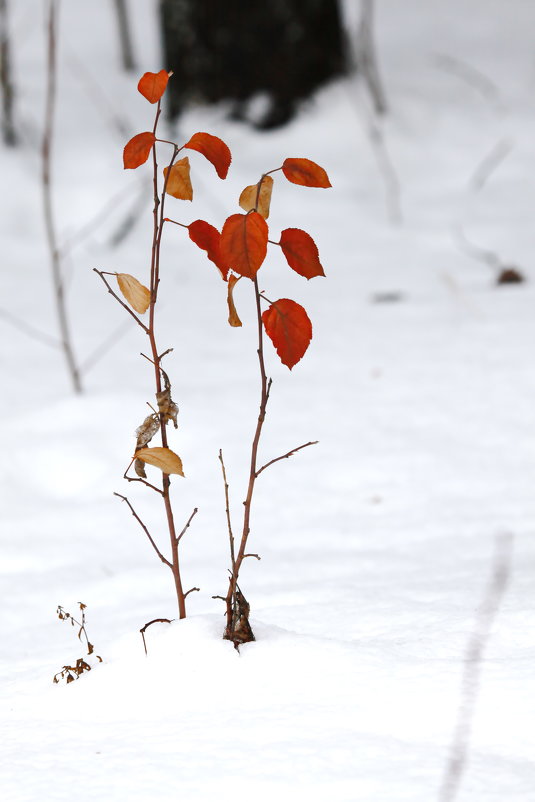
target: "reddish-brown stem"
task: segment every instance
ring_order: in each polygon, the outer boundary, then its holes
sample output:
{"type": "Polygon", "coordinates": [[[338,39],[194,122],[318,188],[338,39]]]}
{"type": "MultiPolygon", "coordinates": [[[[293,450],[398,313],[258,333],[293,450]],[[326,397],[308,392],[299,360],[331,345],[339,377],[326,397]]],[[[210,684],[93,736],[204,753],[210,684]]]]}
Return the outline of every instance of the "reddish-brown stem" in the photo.
{"type": "Polygon", "coordinates": [[[228,592],[226,598],[226,614],[227,620],[226,637],[233,641],[235,612],[237,604],[236,595],[239,573],[245,554],[250,528],[251,511],[253,495],[257,476],[257,457],[259,444],[266,413],[266,409],[272,380],[268,381],[265,369],[263,341],[263,332],[260,301],[260,295],[256,275],[253,280],[257,315],[258,343],[257,353],[259,366],[261,390],[259,414],[251,448],[250,469],[248,486],[244,506],[243,528],[239,548],[234,561],[230,575],[228,592]]]}
{"type": "MultiPolygon", "coordinates": [[[[161,394],[162,384],[160,364],[161,359],[155,338],[155,309],[160,278],[160,254],[163,225],[166,186],[170,171],[179,150],[178,146],[173,143],[173,153],[160,197],[158,182],[158,169],[156,144],[153,148],[153,195],[154,199],[153,216],[153,235],[151,257],[150,285],[151,301],[149,309],[149,321],[148,332],[155,375],[156,392],[161,394]]],[[[175,584],[180,619],[186,618],[185,596],[181,580],[178,543],[189,522],[181,534],[177,537],[170,495],[170,476],[164,473],[162,477],[162,491],[171,547],[172,561],[172,571],[175,584]]],[[[160,430],[162,447],[168,448],[167,432],[166,427],[167,421],[164,415],[160,413],[160,430]]],[[[153,130],[155,137],[159,118],[161,113],[161,103],[159,100],[157,108],[153,130]]]]}

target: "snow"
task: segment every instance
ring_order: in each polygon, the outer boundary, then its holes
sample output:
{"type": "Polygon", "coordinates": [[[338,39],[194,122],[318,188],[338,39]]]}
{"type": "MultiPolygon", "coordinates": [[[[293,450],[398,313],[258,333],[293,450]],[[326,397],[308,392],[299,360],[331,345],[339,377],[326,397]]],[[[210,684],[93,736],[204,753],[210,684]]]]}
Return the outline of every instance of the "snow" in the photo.
{"type": "MultiPolygon", "coordinates": [[[[188,597],[188,620],[148,628],[146,657],[138,629],[153,618],[176,616],[172,579],[115,491],[127,494],[153,533],[161,532],[159,499],[121,481],[152,391],[150,366],[138,356],[146,343],[92,271],[93,267],[145,275],[150,243],[150,190],[141,171],[122,172],[121,149],[128,136],[151,126],[151,110],[135,90],[136,77],[120,72],[111,2],[62,4],[58,123],[54,168],[56,214],[63,241],[74,242],[68,258],[70,315],[76,352],[83,362],[117,330],[115,345],[84,375],[85,395],[73,397],[60,353],[15,328],[5,313],[57,337],[42,218],[38,150],[44,91],[42,6],[34,0],[12,7],[19,120],[24,123],[24,142],[17,151],[0,150],[3,174],[0,345],[2,380],[0,699],[0,790],[6,802],[81,800],[280,800],[352,802],[426,802],[437,799],[460,707],[464,660],[490,581],[498,536],[513,535],[511,574],[484,652],[459,802],[530,802],[535,784],[533,593],[535,570],[533,303],[534,114],[533,6],[522,1],[377,3],[377,40],[391,112],[380,128],[401,188],[402,224],[390,222],[385,184],[369,135],[369,99],[353,79],[325,88],[290,127],[262,136],[225,119],[225,108],[191,110],[179,123],[179,139],[205,129],[225,139],[234,155],[226,183],[193,152],[194,205],[174,203],[173,214],[185,222],[201,217],[220,227],[242,189],[288,156],[307,156],[327,168],[334,189],[310,191],[276,179],[270,227],[302,227],[316,238],[327,277],[308,282],[291,274],[277,252],[260,272],[268,297],[290,297],[304,304],[315,326],[311,349],[291,374],[268,352],[273,388],[262,446],[265,461],[313,438],[321,442],[264,471],[257,486],[250,548],[263,558],[246,562],[241,579],[257,640],[237,652],[222,638],[222,603],[211,596],[224,592],[229,558],[218,450],[224,449],[235,521],[240,513],[258,399],[252,299],[242,281],[234,293],[243,329],[228,328],[225,289],[214,268],[179,229],[165,232],[159,342],[175,348],[166,365],[181,412],[171,445],[182,458],[187,478],[173,481],[176,516],[181,521],[200,508],[182,544],[184,582],[202,589],[188,597]],[[54,615],[58,604],[76,616],[79,600],[87,604],[87,632],[103,662],[69,686],[52,684],[52,675],[84,653],[73,629],[54,615]],[[496,287],[493,271],[458,247],[459,226],[470,243],[493,252],[527,276],[524,284],[496,287]],[[148,202],[133,231],[116,249],[108,244],[144,186],[148,202]],[[471,178],[500,143],[509,150],[478,191],[471,178]],[[122,135],[111,121],[110,107],[126,127],[122,135]]],[[[139,72],[161,68],[154,4],[135,0],[133,7],[139,72]]]]}

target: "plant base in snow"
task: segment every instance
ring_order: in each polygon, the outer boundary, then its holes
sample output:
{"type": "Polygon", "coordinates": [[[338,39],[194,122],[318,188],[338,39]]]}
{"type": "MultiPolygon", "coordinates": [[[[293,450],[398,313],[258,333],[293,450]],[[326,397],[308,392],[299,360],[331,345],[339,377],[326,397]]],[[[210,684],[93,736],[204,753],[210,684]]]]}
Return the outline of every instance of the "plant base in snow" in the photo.
{"type": "Polygon", "coordinates": [[[231,618],[225,630],[224,639],[232,641],[237,650],[241,644],[255,641],[255,637],[249,621],[250,606],[239,588],[237,588],[233,597],[232,612],[231,618]]]}

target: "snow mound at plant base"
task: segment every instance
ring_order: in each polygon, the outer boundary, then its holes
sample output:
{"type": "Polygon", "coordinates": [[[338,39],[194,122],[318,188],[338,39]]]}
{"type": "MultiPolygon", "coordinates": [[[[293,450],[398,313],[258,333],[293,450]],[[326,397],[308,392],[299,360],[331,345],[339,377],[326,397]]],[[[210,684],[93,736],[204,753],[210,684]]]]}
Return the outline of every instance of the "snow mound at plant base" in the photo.
{"type": "MultiPolygon", "coordinates": [[[[423,801],[432,798],[440,778],[449,731],[449,722],[456,705],[458,666],[449,659],[430,666],[410,659],[384,660],[384,651],[359,641],[345,642],[299,634],[253,620],[257,641],[242,647],[239,653],[222,638],[223,616],[202,615],[171,623],[155,623],[146,631],[147,657],[139,633],[124,636],[100,664],[89,657],[93,669],[69,685],[53,685],[40,676],[17,696],[4,722],[6,751],[2,782],[10,800],[76,799],[159,800],[185,799],[189,802],[244,799],[267,800],[276,792],[282,799],[348,802],[362,799],[423,801]],[[48,792],[35,784],[53,773],[55,787],[48,792]],[[24,772],[24,763],[31,758],[35,771],[24,772]],[[437,681],[445,691],[437,695],[437,681]],[[18,746],[25,744],[24,759],[18,746]]],[[[486,788],[492,774],[497,799],[504,790],[503,776],[511,770],[507,758],[494,768],[489,754],[473,753],[471,787],[486,788]]],[[[519,790],[529,778],[518,775],[519,790]]]]}

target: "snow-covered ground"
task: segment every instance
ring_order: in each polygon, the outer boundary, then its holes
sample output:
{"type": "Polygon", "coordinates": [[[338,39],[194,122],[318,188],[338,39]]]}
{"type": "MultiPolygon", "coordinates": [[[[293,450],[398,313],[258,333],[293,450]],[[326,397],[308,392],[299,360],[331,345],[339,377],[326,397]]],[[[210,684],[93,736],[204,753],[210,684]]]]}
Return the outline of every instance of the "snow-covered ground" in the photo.
{"type": "Polygon", "coordinates": [[[252,297],[243,281],[235,292],[243,329],[228,328],[225,287],[213,267],[179,229],[165,232],[159,343],[175,347],[166,364],[182,412],[171,445],[182,457],[187,478],[173,481],[176,516],[184,520],[200,506],[183,547],[184,582],[202,589],[188,597],[188,620],[147,630],[148,658],[137,630],[150,619],[176,616],[171,577],[114,491],[126,492],[166,548],[159,499],[121,480],[134,446],[133,433],[152,397],[151,368],[139,357],[143,337],[105,290],[91,268],[147,275],[151,221],[149,170],[122,171],[121,150],[129,136],[151,127],[152,110],[136,91],[137,74],[161,68],[154,2],[132,1],[139,69],[135,76],[120,73],[111,2],[62,3],[58,122],[54,171],[56,213],[63,241],[68,242],[69,306],[76,351],[82,363],[118,328],[115,345],[84,375],[85,395],[73,397],[60,353],[14,327],[6,313],[54,337],[56,328],[42,215],[38,147],[43,115],[44,45],[41,2],[11,4],[19,119],[25,136],[21,148],[0,151],[2,173],[0,337],[2,439],[0,795],[5,802],[182,799],[191,802],[280,799],[301,802],[427,802],[437,799],[463,695],[464,660],[490,582],[497,538],[512,535],[512,571],[484,652],[459,802],[527,802],[535,798],[535,649],[533,638],[535,583],[534,303],[535,111],[534,5],[523,0],[378,1],[377,38],[391,112],[380,128],[400,185],[402,224],[390,222],[387,188],[370,136],[369,101],[354,80],[330,86],[286,129],[262,136],[226,119],[224,108],[191,110],[180,122],[179,139],[203,129],[226,139],[234,155],[228,181],[220,183],[211,166],[193,152],[194,205],[173,201],[173,215],[187,223],[201,216],[220,226],[243,188],[288,156],[307,156],[326,167],[334,189],[307,190],[276,179],[270,223],[273,231],[300,226],[315,236],[328,277],[308,282],[291,273],[276,252],[259,273],[268,297],[291,297],[305,305],[315,325],[311,349],[290,375],[270,348],[267,361],[274,381],[262,449],[266,460],[313,438],[321,443],[272,467],[259,478],[250,545],[263,561],[248,560],[241,579],[258,641],[237,652],[222,639],[222,603],[211,596],[225,592],[228,549],[218,448],[225,451],[235,517],[240,513],[258,397],[252,297]],[[70,686],[52,684],[52,675],[84,653],[74,630],[54,615],[58,603],[76,615],[78,600],[87,604],[87,630],[103,662],[70,686]],[[497,288],[492,270],[459,247],[460,230],[470,242],[520,269],[528,282],[497,288]],[[133,231],[116,249],[108,244],[145,185],[146,206],[133,231]]]}

